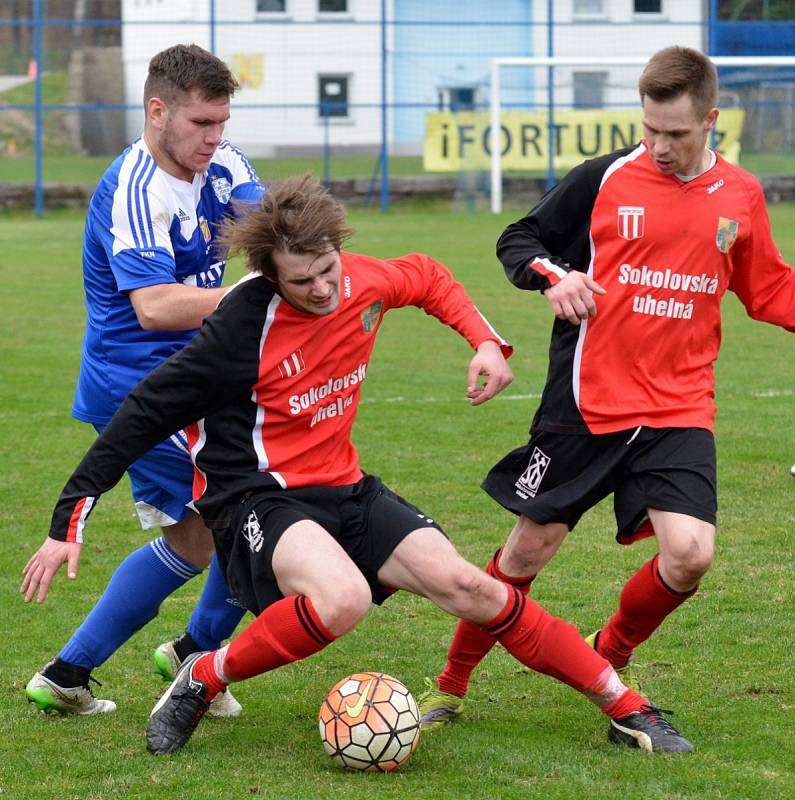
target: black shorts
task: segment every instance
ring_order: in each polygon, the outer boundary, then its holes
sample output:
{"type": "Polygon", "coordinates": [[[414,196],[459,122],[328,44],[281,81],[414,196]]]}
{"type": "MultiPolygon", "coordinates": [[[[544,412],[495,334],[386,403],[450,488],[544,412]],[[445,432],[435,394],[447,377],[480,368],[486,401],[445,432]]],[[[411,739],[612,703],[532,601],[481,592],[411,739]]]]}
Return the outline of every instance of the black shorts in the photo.
{"type": "Polygon", "coordinates": [[[608,495],[613,493],[618,542],[626,544],[652,534],[646,511],[648,507],[687,515],[715,524],[717,505],[715,444],[712,432],[698,428],[674,428],[656,429],[642,427],[632,430],[600,435],[561,434],[534,430],[528,444],[512,451],[493,467],[482,484],[483,489],[507,510],[523,515],[540,524],[560,522],[573,529],[582,515],[608,495]]]}
{"type": "Polygon", "coordinates": [[[416,507],[388,489],[377,476],[367,475],[354,485],[267,490],[246,495],[230,512],[228,526],[212,528],[220,566],[234,595],[249,610],[258,615],[268,606],[282,597],[272,570],[272,558],[275,546],[286,529],[301,520],[313,520],[332,535],[354,562],[370,585],[374,603],[380,604],[394,591],[379,584],[377,577],[378,571],[401,541],[411,532],[421,527],[434,527],[443,533],[441,527],[416,507]]]}

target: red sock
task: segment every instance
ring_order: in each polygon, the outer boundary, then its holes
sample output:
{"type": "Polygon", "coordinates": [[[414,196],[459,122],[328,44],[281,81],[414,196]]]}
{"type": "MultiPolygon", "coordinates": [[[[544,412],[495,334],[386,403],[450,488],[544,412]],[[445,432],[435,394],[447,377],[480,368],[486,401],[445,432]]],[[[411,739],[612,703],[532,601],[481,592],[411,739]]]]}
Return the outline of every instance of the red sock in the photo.
{"type": "Polygon", "coordinates": [[[646,698],[631,689],[628,689],[615,700],[601,709],[609,717],[615,719],[620,719],[632,713],[639,711],[645,707],[649,707],[649,703],[646,698]]]}
{"type": "Polygon", "coordinates": [[[192,669],[192,675],[206,685],[207,691],[205,698],[207,702],[211,702],[217,694],[225,689],[228,684],[221,679],[218,675],[215,668],[215,657],[218,651],[212,651],[203,655],[197,660],[192,669]]]}
{"type": "Polygon", "coordinates": [[[532,600],[514,589],[509,594],[508,602],[498,616],[484,627],[519,661],[529,667],[559,680],[581,692],[602,706],[615,698],[605,693],[610,687],[620,695],[624,690],[608,661],[587,644],[574,626],[564,620],[554,617],[532,600]]]}
{"type": "MultiPolygon", "coordinates": [[[[471,674],[475,668],[497,642],[479,625],[462,619],[458,625],[448,652],[448,661],[438,678],[438,685],[441,690],[462,697],[466,694],[471,674]]],[[[524,594],[528,594],[535,576],[523,577],[511,577],[501,573],[497,564],[502,550],[500,547],[485,568],[486,573],[518,589],[524,594]]]]}
{"type": "Polygon", "coordinates": [[[659,574],[657,555],[635,573],[624,586],[620,596],[619,607],[599,633],[598,640],[598,649],[617,669],[625,666],[636,647],[646,640],[670,613],[696,592],[698,586],[685,593],[676,592],[666,585],[659,574]]]}
{"type": "Polygon", "coordinates": [[[240,681],[307,657],[321,650],[337,638],[324,626],[313,607],[310,599],[303,594],[284,598],[268,607],[229,643],[222,669],[231,681],[240,681]]]}

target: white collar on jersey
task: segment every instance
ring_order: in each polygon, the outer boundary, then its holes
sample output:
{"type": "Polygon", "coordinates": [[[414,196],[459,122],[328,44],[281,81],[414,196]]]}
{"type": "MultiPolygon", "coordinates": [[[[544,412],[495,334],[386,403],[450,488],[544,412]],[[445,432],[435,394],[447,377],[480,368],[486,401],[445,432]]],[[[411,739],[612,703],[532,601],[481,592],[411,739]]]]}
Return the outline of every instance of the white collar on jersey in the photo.
{"type": "Polygon", "coordinates": [[[708,165],[700,172],[694,175],[686,176],[676,174],[677,178],[684,182],[690,182],[711,169],[715,165],[717,158],[715,152],[709,148],[705,148],[709,154],[710,158],[708,165]]]}

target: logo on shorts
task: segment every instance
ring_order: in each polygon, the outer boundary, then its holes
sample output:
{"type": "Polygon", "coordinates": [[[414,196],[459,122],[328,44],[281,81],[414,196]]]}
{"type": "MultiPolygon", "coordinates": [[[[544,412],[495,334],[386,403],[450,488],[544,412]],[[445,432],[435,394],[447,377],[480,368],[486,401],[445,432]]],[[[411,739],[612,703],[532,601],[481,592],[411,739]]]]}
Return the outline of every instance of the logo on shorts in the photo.
{"type": "Polygon", "coordinates": [[[243,534],[249,544],[251,551],[256,553],[260,551],[263,545],[264,540],[258,518],[255,512],[252,511],[243,525],[243,534]]]}
{"type": "Polygon", "coordinates": [[[515,483],[516,490],[516,494],[523,499],[536,496],[539,486],[550,463],[551,459],[536,446],[531,454],[527,468],[515,483]]]}

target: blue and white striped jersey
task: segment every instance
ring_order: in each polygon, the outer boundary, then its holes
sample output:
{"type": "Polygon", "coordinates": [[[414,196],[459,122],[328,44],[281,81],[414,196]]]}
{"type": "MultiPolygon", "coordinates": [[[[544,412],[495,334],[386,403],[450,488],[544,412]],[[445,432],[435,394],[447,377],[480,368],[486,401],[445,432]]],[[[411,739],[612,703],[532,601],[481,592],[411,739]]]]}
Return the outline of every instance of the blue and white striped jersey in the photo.
{"type": "Polygon", "coordinates": [[[192,183],[176,178],[158,167],[142,138],[126,149],[105,172],[92,198],[87,215],[83,245],[83,269],[87,316],[80,372],[72,412],[74,417],[87,422],[105,424],[138,381],[188,342],[196,331],[146,331],[141,328],[128,294],[132,290],[152,285],[176,283],[209,288],[220,287],[225,265],[212,243],[218,221],[233,211],[231,200],[257,200],[265,190],[247,159],[225,139],[219,146],[206,173],[195,175],[192,183]]]}

